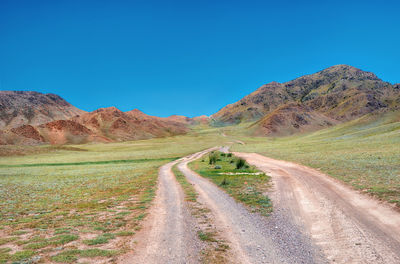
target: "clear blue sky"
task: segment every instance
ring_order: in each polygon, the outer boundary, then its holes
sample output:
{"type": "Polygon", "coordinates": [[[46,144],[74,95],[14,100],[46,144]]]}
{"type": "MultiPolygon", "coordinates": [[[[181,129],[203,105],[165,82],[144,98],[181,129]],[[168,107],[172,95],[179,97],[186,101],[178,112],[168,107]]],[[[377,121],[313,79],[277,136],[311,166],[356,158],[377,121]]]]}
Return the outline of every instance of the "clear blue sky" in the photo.
{"type": "Polygon", "coordinates": [[[272,81],[285,82],[305,74],[309,74],[336,64],[348,64],[375,73],[384,80],[394,83],[400,82],[400,1],[355,1],[349,0],[319,1],[225,1],[209,0],[191,1],[152,0],[138,1],[39,1],[0,0],[0,90],[33,90],[46,93],[56,93],[83,110],[91,111],[100,107],[115,106],[124,111],[138,108],[149,114],[163,116],[178,114],[190,116],[214,113],[226,104],[234,102],[264,84],[272,81]]]}

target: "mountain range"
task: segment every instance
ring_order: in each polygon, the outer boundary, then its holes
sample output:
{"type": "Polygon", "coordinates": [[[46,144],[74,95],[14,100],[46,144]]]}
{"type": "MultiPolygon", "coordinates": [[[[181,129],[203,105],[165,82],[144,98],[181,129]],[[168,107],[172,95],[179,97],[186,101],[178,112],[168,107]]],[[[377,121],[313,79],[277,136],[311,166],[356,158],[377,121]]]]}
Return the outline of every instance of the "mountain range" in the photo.
{"type": "Polygon", "coordinates": [[[0,123],[0,144],[5,144],[31,145],[44,143],[59,144],[76,144],[90,142],[108,142],[134,140],[177,135],[187,133],[189,125],[202,121],[202,117],[194,119],[189,118],[183,119],[173,116],[169,118],[162,118],[147,115],[137,109],[127,112],[123,112],[114,107],[103,108],[90,112],[80,110],[56,95],[33,92],[11,91],[1,91],[0,96],[1,108],[0,123]]]}
{"type": "Polygon", "coordinates": [[[190,118],[183,116],[176,115],[165,118],[150,116],[136,109],[125,113],[114,107],[102,108],[89,113],[75,107],[57,95],[26,91],[0,91],[0,144],[38,144],[47,143],[56,144],[96,142],[109,142],[144,139],[158,137],[165,137],[187,133],[193,125],[202,125],[223,126],[248,122],[247,129],[250,134],[260,136],[287,136],[295,133],[312,131],[356,119],[364,115],[392,111],[398,111],[400,107],[400,84],[391,84],[380,79],[373,73],[364,71],[348,65],[336,65],[316,73],[300,77],[285,83],[272,82],[264,85],[235,103],[226,106],[210,117],[204,116],[190,118]]]}

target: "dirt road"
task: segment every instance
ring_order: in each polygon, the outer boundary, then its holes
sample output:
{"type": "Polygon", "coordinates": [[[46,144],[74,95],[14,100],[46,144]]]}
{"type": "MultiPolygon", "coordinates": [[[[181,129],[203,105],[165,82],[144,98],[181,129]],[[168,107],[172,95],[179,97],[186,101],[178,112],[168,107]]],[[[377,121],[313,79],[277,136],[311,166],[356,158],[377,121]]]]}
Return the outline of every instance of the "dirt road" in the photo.
{"type": "Polygon", "coordinates": [[[210,181],[198,175],[187,167],[188,163],[206,154],[209,149],[167,164],[160,168],[157,195],[142,230],[136,236],[132,245],[134,252],[121,258],[119,263],[199,263],[201,258],[202,242],[198,240],[196,221],[190,213],[185,204],[183,192],[170,168],[176,164],[196,190],[202,202],[210,210],[213,223],[229,246],[231,256],[229,260],[233,263],[394,263],[400,263],[400,214],[390,207],[362,194],[316,170],[293,163],[271,159],[255,153],[235,153],[271,176],[274,186],[269,195],[274,203],[274,212],[270,217],[264,217],[250,212],[221,189],[210,181]]]}
{"type": "Polygon", "coordinates": [[[219,230],[222,230],[225,239],[229,244],[233,255],[234,263],[325,263],[317,248],[312,245],[310,240],[305,237],[302,233],[290,220],[278,212],[268,219],[257,214],[250,213],[246,208],[237,202],[217,186],[206,179],[196,174],[187,167],[187,163],[200,157],[205,152],[201,152],[183,159],[183,161],[179,163],[178,167],[193,185],[206,205],[211,211],[214,217],[214,221],[219,230]]]}
{"type": "Polygon", "coordinates": [[[400,214],[390,207],[362,194],[316,170],[293,163],[271,159],[258,154],[250,153],[233,153],[236,155],[246,159],[249,163],[254,165],[271,176],[274,184],[274,190],[270,195],[274,204],[274,210],[283,210],[293,219],[296,225],[304,228],[315,244],[321,248],[329,261],[336,263],[400,263],[400,214]]]}
{"type": "Polygon", "coordinates": [[[186,207],[184,201],[184,194],[171,169],[178,161],[175,161],[162,166],[159,171],[159,180],[157,193],[153,205],[141,231],[135,238],[133,245],[134,252],[125,256],[118,263],[158,263],[162,264],[169,263],[198,263],[201,249],[200,242],[196,233],[195,221],[186,207]]]}

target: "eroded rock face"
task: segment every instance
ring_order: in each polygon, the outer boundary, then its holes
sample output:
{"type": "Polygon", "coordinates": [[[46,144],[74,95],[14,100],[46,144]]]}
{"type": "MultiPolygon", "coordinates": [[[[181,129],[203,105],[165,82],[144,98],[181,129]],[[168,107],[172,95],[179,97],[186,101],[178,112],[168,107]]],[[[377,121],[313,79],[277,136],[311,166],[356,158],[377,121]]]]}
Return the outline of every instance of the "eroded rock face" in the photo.
{"type": "Polygon", "coordinates": [[[40,142],[44,142],[45,140],[42,135],[40,135],[39,131],[34,127],[30,125],[23,125],[23,126],[16,128],[12,128],[11,131],[16,134],[24,137],[33,139],[40,142]]]}

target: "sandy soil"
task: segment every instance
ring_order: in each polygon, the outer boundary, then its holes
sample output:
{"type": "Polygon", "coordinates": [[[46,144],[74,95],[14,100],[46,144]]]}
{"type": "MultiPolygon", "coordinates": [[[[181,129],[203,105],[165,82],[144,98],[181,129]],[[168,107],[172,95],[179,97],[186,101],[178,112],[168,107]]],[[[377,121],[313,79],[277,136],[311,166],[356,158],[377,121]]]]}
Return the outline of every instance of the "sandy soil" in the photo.
{"type": "Polygon", "coordinates": [[[286,210],[298,227],[304,227],[305,232],[311,237],[314,243],[322,249],[327,259],[332,263],[400,263],[400,214],[391,207],[372,198],[362,194],[316,170],[290,162],[276,160],[252,153],[233,153],[243,158],[271,176],[274,184],[274,190],[270,195],[274,204],[274,210],[286,210]]]}

